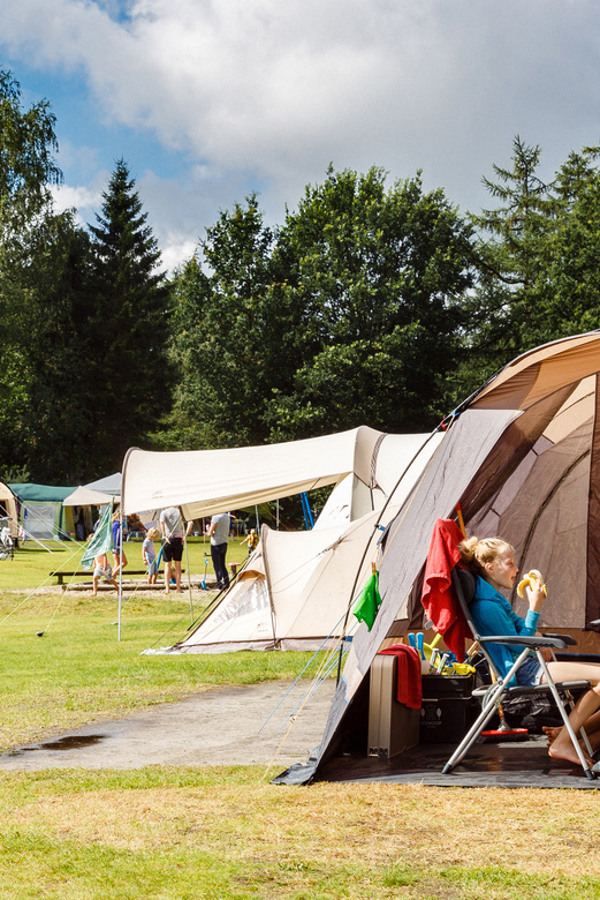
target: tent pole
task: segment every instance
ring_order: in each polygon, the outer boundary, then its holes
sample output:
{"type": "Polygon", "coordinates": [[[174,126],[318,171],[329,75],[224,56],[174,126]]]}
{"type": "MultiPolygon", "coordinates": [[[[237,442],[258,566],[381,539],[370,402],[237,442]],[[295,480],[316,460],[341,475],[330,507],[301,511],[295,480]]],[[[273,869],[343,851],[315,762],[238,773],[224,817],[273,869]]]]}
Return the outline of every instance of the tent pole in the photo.
{"type": "Polygon", "coordinates": [[[123,567],[122,563],[123,551],[123,517],[122,506],[121,504],[119,513],[120,531],[119,552],[119,560],[120,564],[119,569],[119,580],[118,603],[118,634],[117,639],[120,643],[121,637],[122,600],[122,575],[123,567]]]}
{"type": "Polygon", "coordinates": [[[189,598],[190,606],[191,626],[194,622],[194,617],[192,596],[191,575],[189,560],[189,552],[188,547],[187,534],[184,533],[184,538],[186,557],[186,565],[188,573],[188,578],[189,598]]]}
{"type": "MultiPolygon", "coordinates": [[[[360,572],[362,568],[376,531],[381,530],[380,524],[383,516],[393,497],[406,474],[421,452],[434,435],[440,431],[439,427],[433,430],[426,440],[415,453],[397,480],[392,490],[386,499],[382,508],[379,512],[377,519],[373,527],[373,531],[369,537],[364,548],[359,565],[357,569],[350,595],[343,624],[339,653],[337,671],[336,684],[339,684],[341,676],[343,654],[345,639],[349,619],[360,572]]],[[[434,452],[426,467],[425,472],[429,467],[431,460],[437,451],[434,452]]]]}

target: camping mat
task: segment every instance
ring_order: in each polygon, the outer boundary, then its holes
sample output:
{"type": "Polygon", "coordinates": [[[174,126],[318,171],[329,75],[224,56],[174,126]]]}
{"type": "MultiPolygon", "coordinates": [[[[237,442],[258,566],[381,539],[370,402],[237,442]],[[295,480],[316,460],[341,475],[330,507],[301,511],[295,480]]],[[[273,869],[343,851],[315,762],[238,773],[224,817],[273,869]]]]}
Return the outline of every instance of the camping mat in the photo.
{"type": "Polygon", "coordinates": [[[548,757],[545,737],[537,736],[526,741],[475,744],[460,764],[450,774],[442,775],[442,769],[455,748],[449,744],[422,744],[387,761],[357,753],[332,758],[319,772],[318,780],[340,782],[373,782],[458,787],[479,787],[600,789],[600,778],[594,780],[586,778],[579,767],[548,757]]]}

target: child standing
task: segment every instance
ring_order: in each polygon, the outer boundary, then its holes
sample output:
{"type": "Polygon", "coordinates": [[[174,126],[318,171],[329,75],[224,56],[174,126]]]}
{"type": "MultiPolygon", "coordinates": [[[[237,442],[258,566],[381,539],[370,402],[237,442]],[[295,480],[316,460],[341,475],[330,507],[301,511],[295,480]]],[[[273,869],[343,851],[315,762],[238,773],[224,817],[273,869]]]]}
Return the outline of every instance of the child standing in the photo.
{"type": "Polygon", "coordinates": [[[241,541],[241,544],[248,543],[248,550],[249,556],[257,546],[259,542],[259,537],[256,531],[253,527],[245,539],[241,541]]]}
{"type": "Polygon", "coordinates": [[[158,566],[157,557],[153,541],[160,538],[160,533],[156,527],[151,527],[147,533],[142,545],[142,555],[144,564],[147,570],[147,580],[148,584],[157,584],[158,566]]]}
{"type": "Polygon", "coordinates": [[[113,575],[112,568],[108,560],[108,554],[104,553],[94,558],[93,579],[93,596],[97,596],[98,590],[98,585],[101,578],[107,583],[111,584],[118,590],[119,586],[113,575]]]}

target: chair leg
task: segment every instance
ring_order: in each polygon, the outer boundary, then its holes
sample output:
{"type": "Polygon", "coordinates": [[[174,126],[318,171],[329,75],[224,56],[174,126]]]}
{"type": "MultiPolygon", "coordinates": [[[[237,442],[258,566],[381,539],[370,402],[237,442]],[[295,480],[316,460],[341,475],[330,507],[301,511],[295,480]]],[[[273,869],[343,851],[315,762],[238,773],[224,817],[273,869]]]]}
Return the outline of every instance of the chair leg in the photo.
{"type": "Polygon", "coordinates": [[[505,690],[505,684],[509,683],[511,679],[529,652],[526,647],[519,656],[506,676],[505,680],[496,680],[485,694],[482,711],[442,770],[444,774],[450,772],[462,759],[470,747],[475,741],[493,714],[505,690]]]}
{"type": "MultiPolygon", "coordinates": [[[[579,741],[569,720],[567,712],[554,682],[551,677],[541,651],[537,650],[537,654],[548,685],[564,723],[585,774],[588,779],[595,779],[595,774],[591,770],[587,762],[579,741]]],[[[581,728],[584,735],[584,741],[588,747],[587,736],[581,728]]]]}
{"type": "Polygon", "coordinates": [[[484,729],[485,726],[496,710],[495,698],[502,693],[502,686],[497,683],[490,689],[485,698],[486,702],[480,714],[443,768],[442,773],[447,774],[460,762],[484,729]]]}

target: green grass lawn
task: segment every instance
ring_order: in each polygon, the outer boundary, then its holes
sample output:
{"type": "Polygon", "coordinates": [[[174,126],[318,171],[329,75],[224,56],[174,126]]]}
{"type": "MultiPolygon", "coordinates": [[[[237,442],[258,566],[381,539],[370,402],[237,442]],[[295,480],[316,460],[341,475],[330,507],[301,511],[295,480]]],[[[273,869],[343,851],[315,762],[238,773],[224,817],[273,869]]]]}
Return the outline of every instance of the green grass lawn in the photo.
{"type": "MultiPolygon", "coordinates": [[[[421,900],[517,900],[523,897],[556,900],[589,900],[600,897],[600,804],[597,791],[563,791],[439,788],[382,784],[320,784],[295,788],[270,785],[264,767],[171,768],[156,766],[133,771],[52,770],[28,773],[0,773],[0,900],[55,898],[68,900],[126,900],[130,898],[245,900],[251,898],[298,900],[385,900],[400,897],[421,900]]],[[[190,619],[188,596],[132,596],[123,603],[121,641],[116,636],[117,602],[112,592],[95,598],[74,592],[33,590],[59,558],[27,549],[12,562],[0,561],[0,684],[0,749],[5,749],[90,722],[228,683],[237,684],[298,675],[310,655],[277,652],[170,656],[141,654],[148,647],[169,646],[186,633],[190,619]]],[[[193,557],[203,566],[203,543],[198,541],[193,557]]]]}
{"type": "Polygon", "coordinates": [[[1,897],[5,900],[56,898],[63,900],[132,900],[143,897],[176,900],[248,900],[253,897],[268,900],[386,900],[399,897],[426,900],[594,900],[600,896],[600,864],[597,851],[600,816],[598,797],[590,792],[428,788],[421,786],[316,784],[307,788],[285,788],[268,784],[257,767],[189,769],[154,767],[131,772],[61,771],[0,775],[0,810],[2,837],[0,847],[1,897]]]}
{"type": "MultiPolygon", "coordinates": [[[[50,577],[49,573],[56,570],[73,571],[80,569],[80,561],[84,551],[84,545],[76,542],[60,542],[44,541],[45,549],[33,541],[27,541],[23,547],[16,552],[13,560],[0,560],[0,590],[31,589],[55,585],[57,579],[50,577]]],[[[210,544],[208,539],[191,537],[186,543],[187,549],[182,562],[182,567],[194,576],[202,576],[205,570],[205,558],[207,563],[206,571],[210,575],[214,574],[210,553],[210,544]]],[[[127,568],[138,570],[144,568],[142,561],[142,542],[138,540],[125,542],[124,551],[128,561],[127,568]]],[[[248,556],[247,546],[240,543],[241,539],[232,539],[229,543],[227,558],[228,567],[233,563],[241,564],[248,556]]],[[[156,542],[157,552],[160,545],[156,542]]]]}

